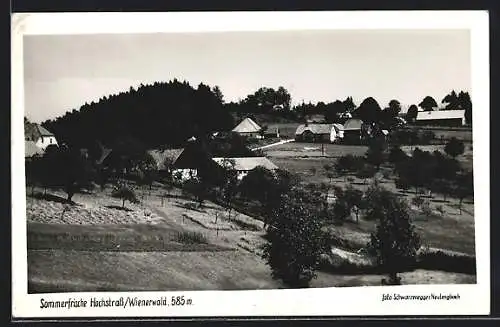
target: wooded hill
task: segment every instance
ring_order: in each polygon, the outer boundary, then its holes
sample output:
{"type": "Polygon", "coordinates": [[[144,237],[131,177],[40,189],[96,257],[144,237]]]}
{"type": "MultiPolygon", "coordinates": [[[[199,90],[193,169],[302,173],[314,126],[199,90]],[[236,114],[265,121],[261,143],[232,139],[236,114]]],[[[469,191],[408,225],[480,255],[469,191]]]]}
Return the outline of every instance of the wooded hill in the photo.
{"type": "Polygon", "coordinates": [[[73,109],[57,119],[45,121],[42,125],[54,133],[60,143],[65,143],[74,147],[85,148],[94,147],[97,141],[107,145],[112,145],[125,138],[135,139],[150,148],[166,146],[183,146],[186,140],[193,136],[200,136],[213,131],[224,131],[232,129],[234,125],[233,119],[229,112],[225,110],[222,101],[222,97],[218,88],[211,88],[207,85],[201,84],[194,88],[188,83],[175,80],[168,82],[156,82],[151,85],[142,85],[136,89],[131,87],[128,91],[102,98],[97,102],[86,103],[79,110],[73,109]]]}

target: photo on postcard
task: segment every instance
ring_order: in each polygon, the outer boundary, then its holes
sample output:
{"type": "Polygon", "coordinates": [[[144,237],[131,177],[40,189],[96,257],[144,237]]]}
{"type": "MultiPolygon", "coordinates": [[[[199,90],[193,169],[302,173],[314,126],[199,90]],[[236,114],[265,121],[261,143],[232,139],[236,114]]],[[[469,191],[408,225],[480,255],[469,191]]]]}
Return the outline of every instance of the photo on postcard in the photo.
{"type": "MultiPolygon", "coordinates": [[[[476,255],[475,164],[473,134],[473,112],[482,109],[473,104],[471,31],[467,29],[390,29],[355,29],[64,34],[23,35],[24,169],[27,294],[90,292],[146,292],[341,289],[381,286],[392,289],[380,300],[394,300],[393,287],[417,285],[474,285],[478,284],[476,255]]],[[[460,294],[429,293],[430,300],[459,300],[460,294]]],[[[187,307],[193,299],[182,298],[187,307]]]]}

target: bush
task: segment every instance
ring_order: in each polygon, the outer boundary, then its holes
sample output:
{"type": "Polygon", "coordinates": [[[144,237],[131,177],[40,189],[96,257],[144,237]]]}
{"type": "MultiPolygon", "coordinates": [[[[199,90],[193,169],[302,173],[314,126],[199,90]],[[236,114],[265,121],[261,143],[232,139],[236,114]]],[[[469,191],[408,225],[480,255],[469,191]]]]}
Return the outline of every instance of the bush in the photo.
{"type": "Polygon", "coordinates": [[[465,147],[463,141],[456,139],[458,138],[452,137],[449,142],[445,145],[445,149],[444,149],[447,154],[454,158],[464,153],[465,147]]]}
{"type": "Polygon", "coordinates": [[[429,201],[425,201],[421,204],[420,208],[421,212],[427,217],[431,217],[433,213],[432,208],[431,209],[429,201]]]}
{"type": "Polygon", "coordinates": [[[194,232],[185,231],[177,233],[176,241],[186,244],[209,244],[205,235],[199,232],[194,232]]]}
{"type": "Polygon", "coordinates": [[[442,205],[438,205],[436,208],[436,209],[441,216],[444,216],[445,212],[444,206],[442,205]]]}
{"type": "Polygon", "coordinates": [[[437,270],[460,273],[472,274],[476,274],[476,260],[474,256],[456,253],[448,253],[441,250],[430,250],[426,251],[420,251],[417,258],[417,265],[419,269],[437,270]]]}
{"type": "Polygon", "coordinates": [[[132,203],[139,203],[139,201],[137,198],[133,189],[127,186],[120,186],[113,190],[112,195],[113,197],[122,199],[122,208],[126,207],[125,206],[125,201],[128,201],[132,203]]]}

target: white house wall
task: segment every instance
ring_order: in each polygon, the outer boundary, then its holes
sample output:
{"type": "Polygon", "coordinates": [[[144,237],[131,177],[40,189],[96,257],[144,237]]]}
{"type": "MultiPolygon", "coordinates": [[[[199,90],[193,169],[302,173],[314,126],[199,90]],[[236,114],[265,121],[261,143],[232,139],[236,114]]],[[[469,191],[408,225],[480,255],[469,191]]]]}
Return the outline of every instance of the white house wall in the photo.
{"type": "Polygon", "coordinates": [[[57,141],[55,137],[53,136],[43,136],[39,138],[36,143],[37,147],[38,147],[45,150],[49,145],[57,145],[57,141]]]}

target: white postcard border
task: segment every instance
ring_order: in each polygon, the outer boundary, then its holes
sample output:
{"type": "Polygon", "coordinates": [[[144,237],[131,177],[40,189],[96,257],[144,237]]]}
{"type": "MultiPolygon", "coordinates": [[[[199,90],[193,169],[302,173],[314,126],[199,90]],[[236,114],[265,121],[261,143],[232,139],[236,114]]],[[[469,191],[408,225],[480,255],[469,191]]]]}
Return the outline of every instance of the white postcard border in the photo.
{"type": "Polygon", "coordinates": [[[317,316],[418,315],[469,315],[488,314],[490,310],[490,276],[489,147],[489,48],[488,15],[486,11],[387,12],[252,12],[200,13],[61,13],[13,14],[12,21],[12,105],[11,112],[12,188],[12,316],[18,318],[66,317],[145,317],[226,316],[317,316]],[[471,97],[475,109],[473,113],[475,215],[477,285],[417,285],[310,289],[296,290],[221,291],[171,292],[120,292],[27,294],[26,202],[25,197],[23,116],[24,112],[23,58],[23,35],[115,33],[258,31],[285,30],[304,30],[309,29],[467,29],[471,31],[472,85],[471,97]],[[146,307],[125,308],[119,307],[57,309],[41,309],[41,299],[53,301],[62,300],[125,298],[156,299],[166,297],[169,302],[172,296],[182,296],[193,301],[190,306],[146,307]],[[421,301],[415,300],[381,301],[382,294],[396,294],[404,295],[459,294],[460,300],[421,301]]]}

